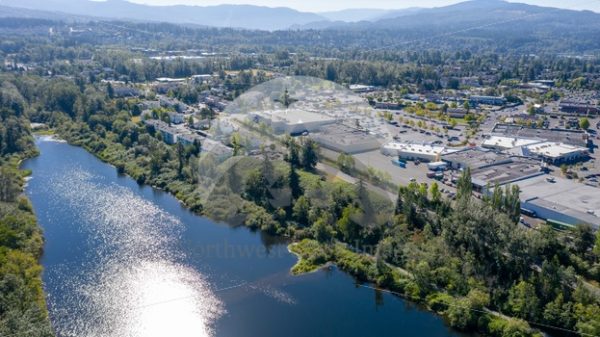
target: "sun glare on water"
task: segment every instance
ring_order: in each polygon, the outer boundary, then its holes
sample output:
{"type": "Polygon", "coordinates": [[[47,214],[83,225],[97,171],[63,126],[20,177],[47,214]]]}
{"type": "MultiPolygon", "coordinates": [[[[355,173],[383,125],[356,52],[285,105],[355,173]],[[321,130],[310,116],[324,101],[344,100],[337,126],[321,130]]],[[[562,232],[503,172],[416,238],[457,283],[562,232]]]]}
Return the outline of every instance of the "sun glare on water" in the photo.
{"type": "Polygon", "coordinates": [[[145,262],[135,268],[133,273],[125,275],[119,280],[119,284],[127,289],[125,296],[116,292],[110,296],[120,296],[128,307],[128,312],[124,314],[128,322],[123,322],[123,330],[116,335],[131,336],[158,337],[162,336],[199,337],[211,336],[210,323],[220,311],[219,303],[206,287],[206,282],[199,278],[194,271],[175,265],[164,262],[145,262]]]}
{"type": "Polygon", "coordinates": [[[59,296],[49,296],[51,313],[58,336],[97,337],[157,337],[161,336],[194,337],[213,336],[212,323],[225,312],[222,303],[216,296],[205,276],[183,263],[182,254],[176,247],[184,225],[175,217],[124,187],[103,183],[102,178],[77,169],[66,174],[58,172],[51,183],[54,202],[58,208],[66,204],[77,212],[78,227],[88,238],[87,248],[82,254],[86,257],[84,263],[76,268],[67,263],[48,268],[47,272],[60,286],[59,296]]]}

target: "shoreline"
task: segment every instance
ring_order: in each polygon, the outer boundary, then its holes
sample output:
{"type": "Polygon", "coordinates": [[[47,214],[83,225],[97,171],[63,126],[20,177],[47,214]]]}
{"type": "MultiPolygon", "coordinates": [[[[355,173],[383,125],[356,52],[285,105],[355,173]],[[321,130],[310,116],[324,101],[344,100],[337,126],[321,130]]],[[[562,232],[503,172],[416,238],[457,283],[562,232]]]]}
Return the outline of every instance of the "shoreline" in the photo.
{"type": "MultiPolygon", "coordinates": [[[[350,276],[358,283],[375,285],[379,290],[393,292],[399,294],[404,294],[406,285],[402,281],[400,285],[388,286],[390,285],[380,284],[376,277],[372,277],[364,270],[352,270],[351,264],[356,261],[369,261],[368,263],[374,264],[370,257],[363,254],[352,252],[346,248],[342,253],[348,255],[342,257],[346,261],[336,261],[338,258],[329,259],[323,264],[307,272],[294,273],[293,268],[299,265],[305,259],[299,253],[291,251],[290,246],[299,244],[303,241],[295,241],[288,236],[275,233],[271,233],[260,228],[257,229],[267,234],[287,239],[291,241],[287,248],[289,252],[295,255],[298,259],[297,263],[290,267],[288,272],[294,276],[299,276],[306,273],[314,273],[328,266],[334,265],[343,272],[350,276]]],[[[58,141],[63,141],[72,146],[80,147],[101,161],[112,166],[121,174],[126,175],[137,182],[141,186],[146,185],[163,192],[169,193],[191,212],[196,215],[205,217],[214,221],[219,221],[202,212],[199,212],[179,197],[177,193],[166,188],[161,187],[146,181],[141,182],[130,174],[125,167],[122,171],[107,158],[104,158],[83,144],[77,144],[65,139],[59,138],[58,141]]],[[[458,332],[481,335],[482,331],[469,329],[464,331],[451,326],[447,321],[443,310],[438,310],[431,307],[426,298],[416,297],[409,293],[400,296],[400,298],[413,304],[423,306],[423,308],[431,313],[443,318],[446,324],[452,329],[458,332]]],[[[508,319],[488,313],[494,319],[500,321],[502,325],[516,324],[522,321],[512,317],[508,319]]],[[[529,327],[529,333],[527,336],[537,336],[529,327]]],[[[61,136],[57,133],[48,137],[55,139],[61,136]]],[[[335,243],[334,249],[339,245],[345,245],[342,243],[335,243]]],[[[252,226],[242,225],[247,228],[254,228],[252,226]]],[[[401,281],[405,276],[400,276],[401,281]]]]}

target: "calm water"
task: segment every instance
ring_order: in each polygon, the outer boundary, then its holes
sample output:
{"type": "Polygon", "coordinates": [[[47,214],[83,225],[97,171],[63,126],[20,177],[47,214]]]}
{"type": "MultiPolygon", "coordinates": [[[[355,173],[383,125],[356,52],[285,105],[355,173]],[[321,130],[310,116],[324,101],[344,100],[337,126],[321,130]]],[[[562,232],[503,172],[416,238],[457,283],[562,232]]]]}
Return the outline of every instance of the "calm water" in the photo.
{"type": "Polygon", "coordinates": [[[391,295],[356,286],[351,277],[335,269],[297,277],[289,275],[289,269],[297,259],[287,252],[285,244],[243,228],[232,228],[192,214],[186,210],[171,196],[148,187],[141,187],[130,178],[118,175],[113,167],[103,163],[82,149],[59,142],[41,139],[37,141],[42,155],[26,162],[23,167],[34,170],[27,189],[45,233],[44,279],[52,321],[59,336],[95,337],[180,336],[223,336],[228,337],[279,336],[458,336],[435,315],[422,311],[391,295]]]}

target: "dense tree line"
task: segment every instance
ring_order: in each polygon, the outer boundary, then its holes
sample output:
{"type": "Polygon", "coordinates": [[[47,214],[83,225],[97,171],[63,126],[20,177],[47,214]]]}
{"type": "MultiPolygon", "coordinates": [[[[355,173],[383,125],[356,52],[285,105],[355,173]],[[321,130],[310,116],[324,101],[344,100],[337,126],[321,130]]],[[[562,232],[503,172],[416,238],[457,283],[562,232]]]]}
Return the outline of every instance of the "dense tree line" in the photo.
{"type": "Polygon", "coordinates": [[[22,195],[24,178],[27,173],[18,169],[20,161],[36,153],[29,127],[27,115],[28,105],[16,87],[3,79],[0,83],[0,336],[53,336],[47,314],[46,304],[41,282],[41,267],[38,261],[41,255],[43,242],[42,234],[28,199],[22,195]]]}
{"type": "MultiPolygon", "coordinates": [[[[35,65],[29,72],[42,76],[53,75],[76,76],[80,80],[111,78],[135,82],[152,80],[158,77],[183,77],[195,74],[218,73],[224,70],[247,70],[255,68],[271,70],[291,75],[309,75],[344,83],[362,83],[389,87],[394,86],[412,85],[420,91],[458,88],[457,78],[492,75],[492,85],[506,84],[508,80],[527,81],[538,79],[558,80],[558,85],[571,89],[600,89],[600,79],[597,75],[600,64],[599,58],[583,58],[567,57],[551,51],[547,43],[531,52],[519,51],[513,45],[495,48],[476,39],[462,38],[458,41],[437,43],[434,50],[429,42],[422,46],[411,44],[411,48],[402,48],[403,44],[389,40],[408,38],[407,36],[386,31],[356,32],[349,30],[262,32],[225,29],[202,29],[163,24],[141,24],[98,22],[82,24],[90,30],[83,34],[71,34],[61,22],[32,21],[34,27],[54,28],[55,34],[33,34],[28,20],[22,20],[23,27],[9,20],[5,32],[0,24],[0,55],[16,62],[35,65]],[[149,59],[148,55],[171,52],[193,54],[200,50],[217,53],[202,59],[184,59],[164,60],[149,59]],[[397,46],[388,48],[369,48],[370,44],[397,46]]],[[[494,39],[492,44],[497,45],[500,40],[494,39]]]]}

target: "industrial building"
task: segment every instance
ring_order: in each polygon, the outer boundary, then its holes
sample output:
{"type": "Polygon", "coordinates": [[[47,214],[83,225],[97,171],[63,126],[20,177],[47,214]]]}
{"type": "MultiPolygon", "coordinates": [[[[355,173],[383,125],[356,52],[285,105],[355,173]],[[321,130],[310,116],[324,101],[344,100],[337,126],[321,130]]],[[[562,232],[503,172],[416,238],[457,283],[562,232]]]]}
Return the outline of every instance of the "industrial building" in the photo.
{"type": "Polygon", "coordinates": [[[541,139],[546,141],[590,148],[594,146],[592,140],[586,132],[579,130],[574,130],[558,129],[554,128],[550,129],[532,128],[511,124],[497,123],[492,130],[492,134],[497,136],[525,138],[532,139],[541,139]]]}
{"type": "Polygon", "coordinates": [[[473,104],[476,105],[480,104],[491,105],[495,105],[500,106],[506,104],[507,100],[503,97],[491,96],[483,96],[473,95],[469,97],[469,101],[473,104]]]}
{"type": "Polygon", "coordinates": [[[549,163],[556,165],[567,164],[577,162],[585,159],[590,155],[587,148],[560,143],[544,142],[523,147],[523,154],[529,156],[539,158],[549,163]]]}
{"type": "Polygon", "coordinates": [[[496,184],[503,185],[545,174],[546,168],[540,161],[534,159],[497,152],[482,148],[469,148],[442,156],[442,160],[447,163],[452,169],[459,170],[470,168],[473,186],[474,191],[479,192],[484,194],[488,192],[488,188],[494,188],[496,184]]]}
{"type": "Polygon", "coordinates": [[[349,86],[349,89],[355,93],[366,93],[375,91],[377,89],[373,86],[360,84],[353,84],[349,86]]]}
{"type": "Polygon", "coordinates": [[[250,113],[249,116],[254,122],[264,122],[271,126],[274,132],[277,133],[300,134],[304,132],[314,132],[320,130],[323,126],[335,123],[336,119],[327,115],[298,109],[282,109],[280,110],[274,110],[258,111],[250,113]]]}
{"type": "Polygon", "coordinates": [[[441,159],[445,162],[448,163],[450,168],[457,170],[465,168],[477,169],[500,164],[510,163],[512,160],[510,155],[500,153],[487,149],[476,147],[472,147],[443,155],[441,159]]]}
{"type": "Polygon", "coordinates": [[[381,146],[381,153],[385,155],[397,156],[402,159],[411,160],[418,160],[426,162],[437,162],[441,160],[442,155],[458,151],[454,149],[448,149],[443,146],[439,146],[423,144],[416,144],[395,142],[391,142],[381,146]]]}
{"type": "Polygon", "coordinates": [[[560,104],[560,110],[565,113],[590,116],[588,115],[600,115],[600,105],[595,105],[581,102],[573,101],[562,101],[560,104]]]}
{"type": "Polygon", "coordinates": [[[540,176],[515,182],[520,187],[521,207],[535,213],[535,216],[547,220],[552,220],[557,221],[571,225],[586,224],[592,225],[597,230],[600,226],[600,194],[596,188],[585,185],[572,180],[560,178],[547,179],[547,176],[540,176]]]}
{"type": "Polygon", "coordinates": [[[336,124],[326,125],[321,128],[319,132],[311,134],[311,137],[323,147],[338,152],[342,153],[355,154],[375,150],[381,148],[381,143],[377,137],[362,129],[339,123],[336,124]]]}
{"type": "Polygon", "coordinates": [[[474,191],[486,194],[497,185],[502,186],[508,184],[512,184],[519,181],[538,176],[545,175],[544,167],[536,160],[520,157],[511,157],[509,162],[504,162],[499,164],[487,166],[471,170],[472,183],[474,191]]]}
{"type": "Polygon", "coordinates": [[[513,137],[499,136],[491,136],[482,142],[482,147],[501,151],[511,149],[517,147],[525,146],[540,143],[544,140],[513,137]]]}

